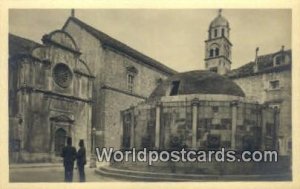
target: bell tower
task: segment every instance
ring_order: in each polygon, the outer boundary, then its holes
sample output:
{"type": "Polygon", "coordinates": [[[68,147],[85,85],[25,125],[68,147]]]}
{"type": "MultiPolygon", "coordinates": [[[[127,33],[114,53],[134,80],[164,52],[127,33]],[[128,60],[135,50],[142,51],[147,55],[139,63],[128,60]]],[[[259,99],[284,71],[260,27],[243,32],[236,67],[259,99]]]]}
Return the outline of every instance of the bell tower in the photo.
{"type": "Polygon", "coordinates": [[[215,72],[221,75],[223,75],[230,71],[231,67],[231,49],[232,45],[229,39],[230,35],[230,30],[229,23],[222,15],[222,10],[220,9],[217,16],[210,24],[208,32],[208,38],[205,42],[205,69],[208,70],[215,72]]]}

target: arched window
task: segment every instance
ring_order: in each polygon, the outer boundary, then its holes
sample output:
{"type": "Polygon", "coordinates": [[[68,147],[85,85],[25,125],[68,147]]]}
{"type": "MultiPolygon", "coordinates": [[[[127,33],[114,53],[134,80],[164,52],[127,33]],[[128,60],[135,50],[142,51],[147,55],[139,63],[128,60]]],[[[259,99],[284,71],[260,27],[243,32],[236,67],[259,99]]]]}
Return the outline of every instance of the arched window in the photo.
{"type": "Polygon", "coordinates": [[[214,50],[212,49],[210,49],[209,57],[213,57],[214,55],[214,50]]]}
{"type": "Polygon", "coordinates": [[[127,88],[130,93],[134,93],[135,83],[135,78],[138,72],[138,70],[134,67],[133,66],[129,66],[128,68],[127,66],[127,88]]]}
{"type": "Polygon", "coordinates": [[[223,27],[221,31],[222,32],[222,36],[226,35],[225,34],[225,31],[223,27]]]}
{"type": "Polygon", "coordinates": [[[214,31],[214,37],[217,37],[218,33],[218,30],[216,28],[214,31]]]}
{"type": "Polygon", "coordinates": [[[215,56],[219,56],[219,48],[216,48],[215,51],[215,56]]]}
{"type": "Polygon", "coordinates": [[[129,73],[127,75],[127,87],[129,92],[132,93],[133,93],[134,89],[134,81],[135,77],[134,79],[135,76],[133,74],[129,73]]]}

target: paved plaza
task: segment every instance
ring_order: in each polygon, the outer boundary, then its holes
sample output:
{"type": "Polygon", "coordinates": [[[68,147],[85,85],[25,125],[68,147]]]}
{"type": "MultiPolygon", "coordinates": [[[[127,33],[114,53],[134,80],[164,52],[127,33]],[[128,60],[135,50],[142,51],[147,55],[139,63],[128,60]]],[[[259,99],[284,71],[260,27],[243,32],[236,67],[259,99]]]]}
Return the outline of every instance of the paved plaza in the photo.
{"type": "MultiPolygon", "coordinates": [[[[15,167],[10,169],[10,182],[64,182],[64,170],[63,166],[48,166],[46,167],[15,167]]],[[[102,182],[121,181],[113,178],[104,177],[100,175],[95,173],[95,169],[93,168],[86,167],[85,169],[86,175],[86,181],[89,182],[102,182]]],[[[73,181],[75,182],[79,182],[78,174],[78,170],[74,168],[74,174],[73,181]]]]}

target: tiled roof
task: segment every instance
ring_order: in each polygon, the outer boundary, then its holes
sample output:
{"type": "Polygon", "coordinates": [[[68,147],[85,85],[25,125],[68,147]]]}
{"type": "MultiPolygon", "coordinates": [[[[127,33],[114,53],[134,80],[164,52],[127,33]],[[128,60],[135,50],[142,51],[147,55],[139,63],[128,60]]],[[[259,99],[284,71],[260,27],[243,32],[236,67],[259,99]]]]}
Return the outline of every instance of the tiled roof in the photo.
{"type": "Polygon", "coordinates": [[[38,43],[28,39],[23,38],[13,34],[9,34],[9,56],[12,57],[17,56],[15,55],[30,54],[33,49],[37,47],[42,46],[42,45],[38,43]]]}
{"type": "Polygon", "coordinates": [[[281,65],[275,66],[273,61],[275,56],[283,52],[282,51],[279,51],[274,53],[258,56],[257,62],[258,66],[257,72],[254,72],[254,70],[255,62],[253,61],[246,64],[236,69],[234,69],[227,73],[226,76],[230,78],[234,78],[245,77],[253,75],[265,73],[270,72],[279,71],[287,69],[290,69],[291,65],[291,50],[285,50],[283,53],[288,55],[290,58],[288,61],[281,65]]]}
{"type": "Polygon", "coordinates": [[[172,87],[173,87],[175,82],[179,83],[178,84],[177,95],[200,94],[223,94],[228,95],[239,96],[244,97],[245,95],[242,89],[235,83],[231,80],[214,72],[201,70],[192,71],[175,74],[164,81],[159,85],[156,88],[149,97],[149,101],[155,101],[160,98],[164,96],[168,96],[170,94],[167,94],[172,87]]]}
{"type": "Polygon", "coordinates": [[[210,28],[212,28],[220,26],[225,26],[229,27],[229,23],[225,17],[224,19],[224,17],[220,15],[216,17],[210,24],[210,28]]]}
{"type": "Polygon", "coordinates": [[[144,64],[148,65],[164,72],[171,75],[177,73],[176,71],[151,58],[141,53],[136,50],[117,40],[87,24],[77,18],[73,17],[69,17],[69,18],[63,27],[63,31],[69,21],[72,21],[76,23],[83,28],[88,32],[101,41],[102,44],[106,45],[122,52],[134,58],[144,64]]]}

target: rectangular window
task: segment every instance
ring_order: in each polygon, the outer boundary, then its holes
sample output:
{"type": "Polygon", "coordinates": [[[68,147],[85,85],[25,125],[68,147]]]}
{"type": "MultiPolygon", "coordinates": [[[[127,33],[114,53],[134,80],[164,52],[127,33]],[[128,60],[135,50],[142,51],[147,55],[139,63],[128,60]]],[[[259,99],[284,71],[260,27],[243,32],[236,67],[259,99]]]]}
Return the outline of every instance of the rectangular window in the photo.
{"type": "Polygon", "coordinates": [[[292,150],[292,142],[290,141],[288,141],[288,150],[292,150]]]}
{"type": "Polygon", "coordinates": [[[214,113],[218,113],[219,111],[219,107],[217,106],[213,106],[212,109],[214,113]]]}
{"type": "Polygon", "coordinates": [[[221,129],[221,125],[219,124],[214,124],[216,125],[212,125],[212,129],[220,130],[221,129]]]}
{"type": "Polygon", "coordinates": [[[275,109],[279,110],[280,108],[280,104],[276,104],[278,103],[274,104],[270,104],[269,107],[275,109]]]}
{"type": "Polygon", "coordinates": [[[215,51],[215,55],[218,56],[219,56],[219,48],[216,48],[215,51]]]}
{"type": "Polygon", "coordinates": [[[217,67],[213,67],[209,69],[211,71],[217,73],[218,72],[218,68],[217,67]]]}
{"type": "Polygon", "coordinates": [[[179,87],[180,81],[173,81],[172,83],[172,87],[170,92],[170,96],[173,96],[178,94],[179,87]]]}
{"type": "Polygon", "coordinates": [[[127,77],[127,83],[128,91],[131,93],[133,93],[134,87],[134,75],[130,74],[128,74],[127,77]]]}
{"type": "Polygon", "coordinates": [[[275,66],[276,66],[280,65],[284,63],[284,56],[282,55],[278,55],[277,57],[276,55],[275,62],[275,66]]]}
{"type": "Polygon", "coordinates": [[[232,120],[228,118],[224,118],[222,119],[221,120],[221,129],[226,129],[230,130],[231,128],[231,126],[232,120]]]}
{"type": "Polygon", "coordinates": [[[243,125],[238,125],[237,128],[237,132],[242,132],[246,131],[246,127],[243,125]]]}
{"type": "Polygon", "coordinates": [[[214,50],[212,49],[210,49],[209,56],[209,57],[213,57],[214,56],[213,53],[214,55],[214,50]]]}
{"type": "Polygon", "coordinates": [[[205,119],[200,119],[198,123],[198,128],[200,129],[204,129],[202,130],[208,131],[212,126],[212,119],[208,118],[203,118],[205,119]]]}
{"type": "Polygon", "coordinates": [[[273,131],[274,125],[270,123],[267,123],[266,126],[266,135],[269,136],[273,136],[273,131]]]}
{"type": "Polygon", "coordinates": [[[270,89],[274,90],[275,89],[279,89],[280,85],[279,87],[279,80],[276,80],[268,82],[270,83],[270,89]]]}

